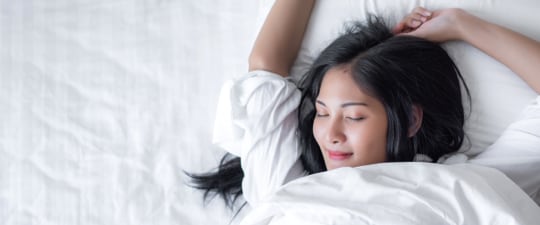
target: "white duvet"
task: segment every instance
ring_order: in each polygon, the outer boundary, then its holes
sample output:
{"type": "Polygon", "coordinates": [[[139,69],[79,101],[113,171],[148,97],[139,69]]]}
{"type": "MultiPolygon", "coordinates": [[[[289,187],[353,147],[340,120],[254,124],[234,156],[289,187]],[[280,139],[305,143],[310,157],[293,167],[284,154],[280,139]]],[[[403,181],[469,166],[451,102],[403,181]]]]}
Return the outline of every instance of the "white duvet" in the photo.
{"type": "Polygon", "coordinates": [[[342,168],[301,178],[289,183],[256,207],[244,218],[241,225],[286,224],[327,224],[351,225],[370,224],[472,224],[476,225],[487,224],[502,224],[506,225],[519,224],[538,224],[540,220],[540,208],[518,187],[503,174],[493,169],[468,164],[448,165],[425,163],[386,163],[355,168],[342,168]]]}

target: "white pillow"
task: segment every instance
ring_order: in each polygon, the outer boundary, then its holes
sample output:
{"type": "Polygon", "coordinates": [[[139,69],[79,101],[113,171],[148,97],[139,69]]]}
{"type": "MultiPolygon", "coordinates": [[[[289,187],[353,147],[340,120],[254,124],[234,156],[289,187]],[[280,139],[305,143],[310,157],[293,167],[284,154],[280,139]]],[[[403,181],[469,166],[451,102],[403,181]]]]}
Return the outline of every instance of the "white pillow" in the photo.
{"type": "MultiPolygon", "coordinates": [[[[384,16],[389,24],[393,25],[417,6],[422,6],[431,10],[453,7],[461,8],[484,19],[507,27],[536,39],[540,40],[540,28],[535,21],[540,21],[540,15],[537,11],[540,7],[540,1],[530,0],[509,1],[503,0],[478,0],[474,1],[440,0],[427,0],[423,1],[405,0],[382,1],[378,0],[357,0],[353,1],[317,0],[303,44],[296,62],[292,70],[292,74],[296,79],[306,72],[309,66],[320,52],[343,31],[344,24],[348,21],[357,20],[365,20],[369,13],[384,16]]],[[[536,95],[523,81],[505,66],[471,46],[462,42],[451,42],[443,45],[455,62],[463,75],[471,92],[472,104],[471,114],[467,118],[465,129],[469,142],[463,145],[462,152],[470,156],[475,155],[483,151],[497,139],[504,130],[536,95]]],[[[260,22],[266,16],[271,2],[266,2],[261,15],[260,22]]]]}

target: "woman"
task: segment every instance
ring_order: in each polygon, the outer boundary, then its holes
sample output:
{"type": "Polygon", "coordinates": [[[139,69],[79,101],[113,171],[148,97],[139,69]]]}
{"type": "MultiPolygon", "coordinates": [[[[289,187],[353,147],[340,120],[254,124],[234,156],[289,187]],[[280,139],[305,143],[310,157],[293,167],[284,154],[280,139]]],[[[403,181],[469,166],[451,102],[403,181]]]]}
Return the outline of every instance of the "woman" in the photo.
{"type": "Polygon", "coordinates": [[[443,155],[457,151],[462,144],[464,115],[459,88],[461,77],[455,66],[441,48],[427,40],[438,43],[453,40],[465,41],[498,60],[518,74],[532,88],[540,94],[540,44],[522,35],[480,19],[458,9],[446,9],[432,12],[418,7],[391,30],[396,36],[389,32],[380,21],[374,19],[365,26],[354,27],[328,47],[314,63],[300,86],[302,92],[285,79],[296,57],[314,4],[314,0],[295,1],[277,0],[259,34],[249,58],[249,74],[226,86],[219,108],[232,107],[232,114],[217,117],[229,117],[233,125],[217,131],[216,140],[220,145],[239,158],[224,157],[217,172],[203,175],[192,175],[198,188],[219,193],[231,204],[241,193],[250,205],[256,205],[288,181],[310,174],[346,166],[353,167],[382,162],[423,160],[436,161],[443,155]],[[294,133],[298,129],[300,142],[294,133]],[[406,44],[406,48],[395,48],[406,44]]]}

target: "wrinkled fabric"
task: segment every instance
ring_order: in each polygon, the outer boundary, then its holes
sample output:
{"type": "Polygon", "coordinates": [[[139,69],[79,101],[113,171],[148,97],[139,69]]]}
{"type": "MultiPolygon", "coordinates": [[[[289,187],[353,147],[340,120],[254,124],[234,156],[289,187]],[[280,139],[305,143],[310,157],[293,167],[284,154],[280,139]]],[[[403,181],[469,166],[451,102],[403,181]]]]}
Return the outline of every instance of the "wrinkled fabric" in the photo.
{"type": "Polygon", "coordinates": [[[540,95],[528,106],[527,106],[518,119],[509,126],[504,132],[499,139],[487,149],[469,161],[471,163],[496,168],[504,173],[517,184],[540,205],[540,111],[540,95]]]}
{"type": "Polygon", "coordinates": [[[538,224],[540,220],[540,208],[517,186],[503,174],[495,169],[468,164],[445,165],[430,163],[408,162],[410,163],[388,163],[376,164],[354,168],[342,168],[301,178],[287,184],[264,202],[259,203],[242,221],[241,225],[286,225],[290,224],[315,225],[331,224],[348,225],[378,224],[403,225],[435,224],[440,225],[460,224],[491,225],[495,224],[516,225],[538,224]]]}
{"type": "Polygon", "coordinates": [[[300,101],[300,92],[293,83],[276,74],[264,71],[254,71],[224,85],[219,102],[214,132],[214,143],[235,155],[241,157],[241,164],[244,172],[243,189],[244,198],[251,206],[255,206],[264,197],[274,193],[277,189],[287,181],[302,176],[303,170],[299,161],[300,152],[298,146],[298,140],[295,135],[298,125],[296,110],[300,101]]]}

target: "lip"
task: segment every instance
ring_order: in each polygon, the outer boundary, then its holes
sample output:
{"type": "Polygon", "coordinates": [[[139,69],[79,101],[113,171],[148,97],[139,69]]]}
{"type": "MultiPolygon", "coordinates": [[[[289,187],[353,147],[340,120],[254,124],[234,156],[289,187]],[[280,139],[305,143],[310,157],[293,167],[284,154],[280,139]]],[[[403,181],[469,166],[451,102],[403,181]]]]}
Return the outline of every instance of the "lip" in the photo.
{"type": "Polygon", "coordinates": [[[328,156],[330,159],[335,160],[344,160],[349,158],[354,154],[352,153],[345,152],[339,151],[327,150],[328,156]]]}

